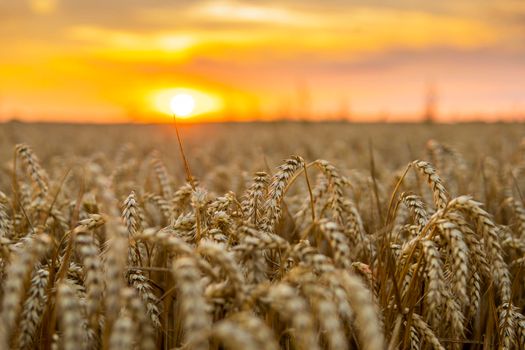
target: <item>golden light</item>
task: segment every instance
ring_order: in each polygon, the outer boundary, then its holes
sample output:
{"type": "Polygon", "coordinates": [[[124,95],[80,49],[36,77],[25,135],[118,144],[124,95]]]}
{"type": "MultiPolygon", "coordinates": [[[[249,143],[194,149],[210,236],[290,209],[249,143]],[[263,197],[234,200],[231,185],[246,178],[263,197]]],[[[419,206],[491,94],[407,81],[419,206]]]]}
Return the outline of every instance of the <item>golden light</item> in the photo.
{"type": "Polygon", "coordinates": [[[185,93],[181,93],[176,95],[171,99],[170,104],[171,109],[174,114],[178,117],[183,117],[181,118],[189,117],[195,108],[195,99],[190,95],[185,93]]]}
{"type": "Polygon", "coordinates": [[[57,0],[31,0],[29,3],[31,10],[38,14],[50,14],[55,11],[56,8],[58,4],[57,5],[57,0]]]}
{"type": "Polygon", "coordinates": [[[180,118],[185,119],[208,115],[219,112],[223,109],[223,103],[222,99],[215,95],[199,90],[191,88],[184,88],[170,88],[158,90],[151,95],[150,100],[154,109],[159,112],[165,115],[175,115],[180,118]]]}

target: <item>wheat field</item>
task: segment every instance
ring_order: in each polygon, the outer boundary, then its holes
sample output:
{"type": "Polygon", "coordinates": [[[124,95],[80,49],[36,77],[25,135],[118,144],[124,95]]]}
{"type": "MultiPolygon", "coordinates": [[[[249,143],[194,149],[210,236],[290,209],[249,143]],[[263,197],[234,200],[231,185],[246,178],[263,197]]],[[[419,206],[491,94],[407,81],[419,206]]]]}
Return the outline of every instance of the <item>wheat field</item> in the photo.
{"type": "Polygon", "coordinates": [[[525,349],[525,210],[523,198],[525,187],[525,126],[520,124],[412,125],[357,125],[342,123],[219,124],[184,126],[180,128],[187,165],[181,157],[173,126],[87,126],[9,123],[0,126],[0,247],[0,349],[372,349],[525,349]]]}

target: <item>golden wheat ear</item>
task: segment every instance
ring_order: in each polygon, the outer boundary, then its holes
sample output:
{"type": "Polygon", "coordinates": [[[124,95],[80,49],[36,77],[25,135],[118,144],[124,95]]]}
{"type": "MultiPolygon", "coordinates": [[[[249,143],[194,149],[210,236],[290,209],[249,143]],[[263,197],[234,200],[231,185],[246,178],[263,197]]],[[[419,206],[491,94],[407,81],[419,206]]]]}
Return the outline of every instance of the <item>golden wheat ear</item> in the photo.
{"type": "Polygon", "coordinates": [[[182,138],[181,138],[177,122],[176,117],[177,116],[173,115],[173,119],[174,125],[176,131],[176,135],[179,147],[179,149],[183,163],[186,176],[186,180],[190,185],[191,183],[192,188],[195,189],[195,184],[194,179],[191,172],[189,164],[185,155],[182,138]]]}

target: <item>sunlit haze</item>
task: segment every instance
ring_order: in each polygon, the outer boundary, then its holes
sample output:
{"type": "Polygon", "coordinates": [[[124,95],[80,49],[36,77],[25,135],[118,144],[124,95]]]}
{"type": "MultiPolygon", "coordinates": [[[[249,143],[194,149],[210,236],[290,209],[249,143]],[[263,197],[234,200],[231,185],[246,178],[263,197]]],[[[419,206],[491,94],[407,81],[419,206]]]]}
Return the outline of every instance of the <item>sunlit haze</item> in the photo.
{"type": "Polygon", "coordinates": [[[5,0],[0,2],[0,120],[91,122],[170,122],[173,113],[193,121],[301,120],[406,121],[422,120],[430,102],[437,121],[480,120],[516,120],[523,117],[525,109],[525,2],[504,0],[386,1],[294,0],[274,1],[128,1],[5,0]]]}
{"type": "Polygon", "coordinates": [[[171,99],[170,106],[175,116],[187,118],[191,117],[195,107],[195,101],[192,96],[188,94],[181,93],[176,95],[171,99]]]}

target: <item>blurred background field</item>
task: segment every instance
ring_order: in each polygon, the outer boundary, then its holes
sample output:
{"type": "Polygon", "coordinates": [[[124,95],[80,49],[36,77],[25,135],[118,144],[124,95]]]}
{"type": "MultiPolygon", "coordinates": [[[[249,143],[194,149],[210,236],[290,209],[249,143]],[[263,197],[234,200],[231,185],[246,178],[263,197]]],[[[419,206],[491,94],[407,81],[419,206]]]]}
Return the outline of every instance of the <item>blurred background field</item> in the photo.
{"type": "MultiPolygon", "coordinates": [[[[274,167],[291,154],[298,154],[309,160],[324,158],[346,168],[369,168],[369,143],[374,148],[377,165],[392,169],[405,165],[409,161],[426,155],[425,147],[428,140],[433,139],[454,147],[472,164],[477,164],[486,156],[507,159],[515,152],[525,134],[525,125],[520,123],[419,124],[357,124],[341,122],[309,123],[293,122],[278,122],[274,123],[228,123],[179,125],[187,154],[196,176],[203,177],[219,164],[233,173],[238,169],[251,172],[274,167]]],[[[174,126],[169,124],[149,125],[98,125],[27,123],[0,123],[0,158],[4,164],[13,157],[12,150],[15,144],[23,142],[30,144],[37,152],[43,164],[69,156],[88,157],[99,154],[110,159],[125,145],[129,145],[144,158],[154,149],[160,152],[166,164],[174,174],[180,175],[179,181],[184,181],[174,126]]]]}

